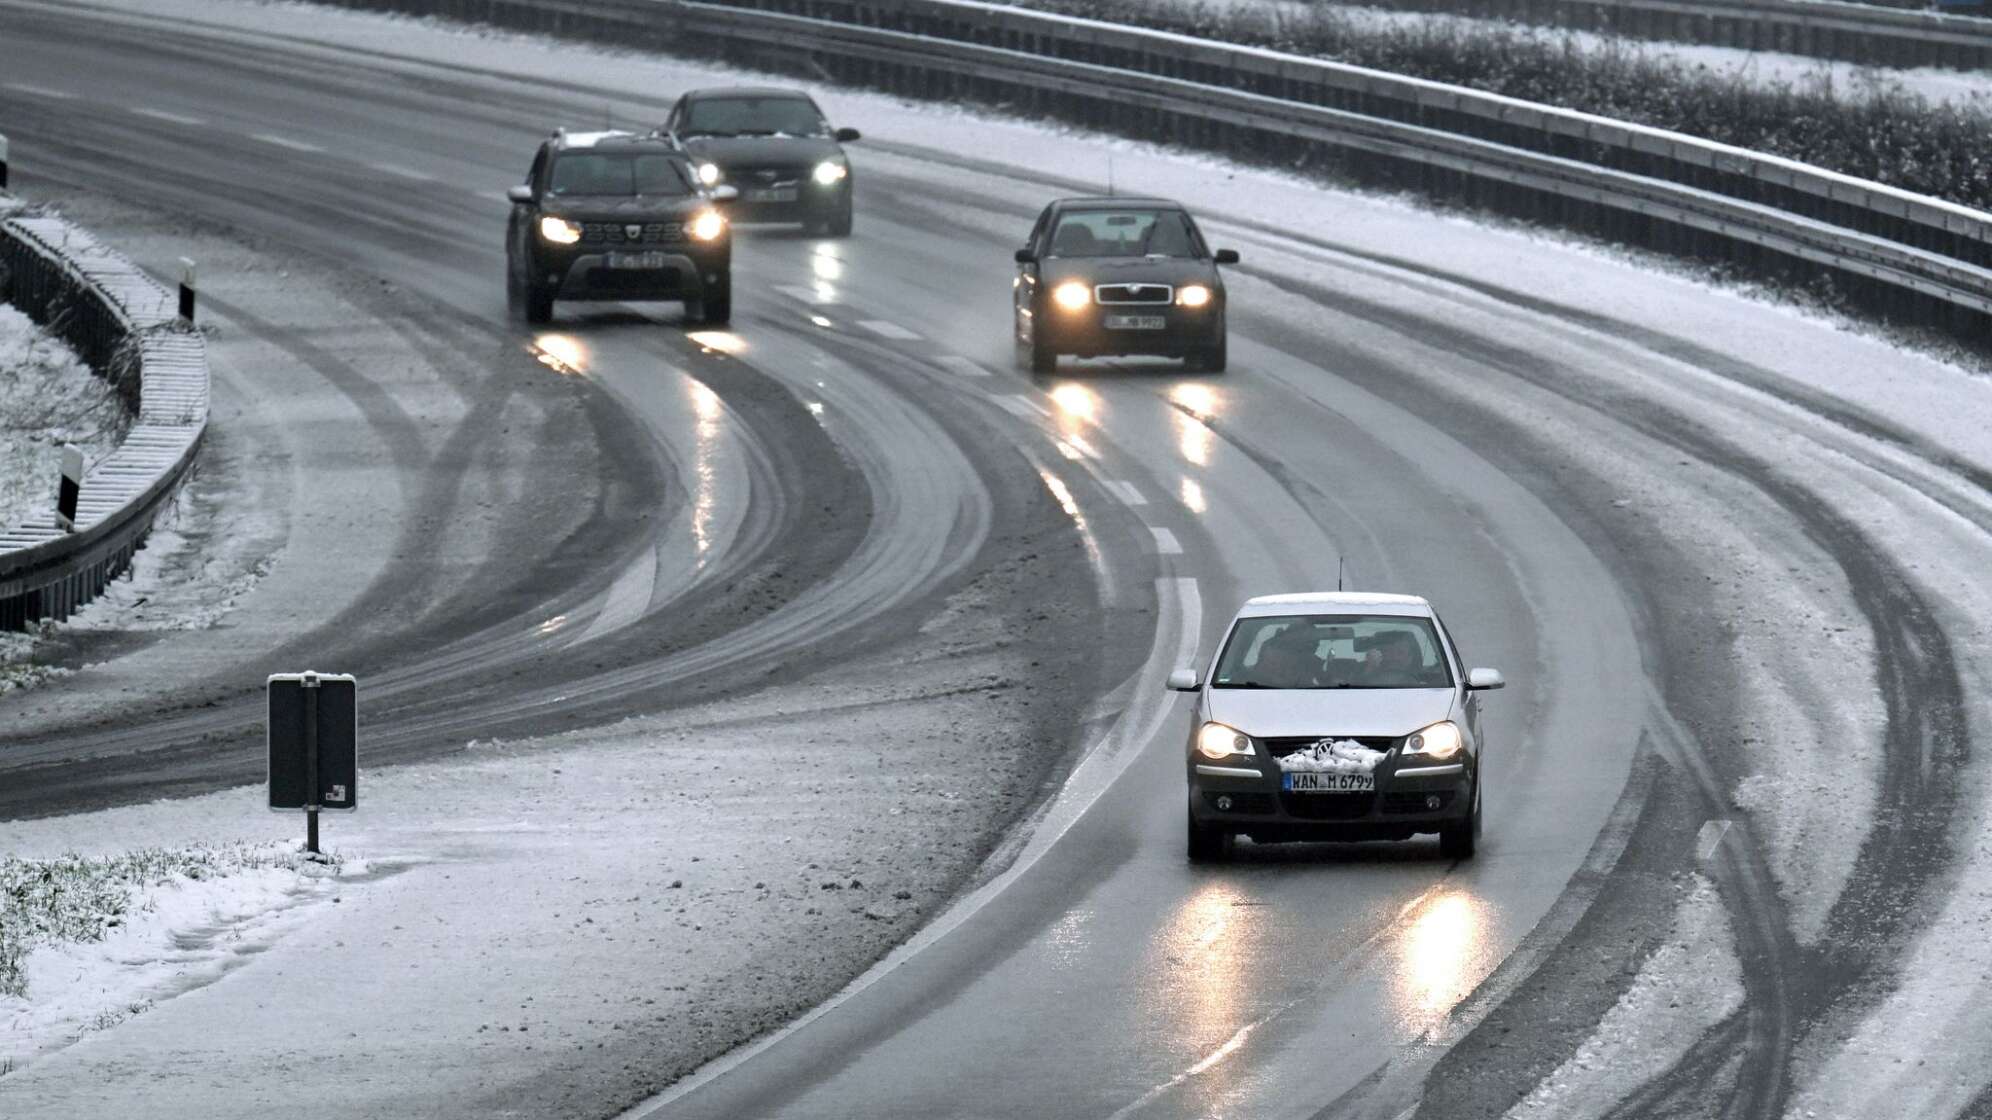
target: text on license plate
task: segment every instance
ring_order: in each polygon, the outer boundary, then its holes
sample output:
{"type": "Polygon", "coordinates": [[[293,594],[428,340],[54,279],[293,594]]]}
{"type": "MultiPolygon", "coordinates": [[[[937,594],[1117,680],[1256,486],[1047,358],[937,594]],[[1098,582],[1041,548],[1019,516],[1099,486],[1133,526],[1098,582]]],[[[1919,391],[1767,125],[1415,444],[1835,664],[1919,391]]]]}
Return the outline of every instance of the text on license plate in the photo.
{"type": "Polygon", "coordinates": [[[1138,330],[1161,330],[1166,328],[1166,318],[1158,315],[1108,315],[1105,319],[1105,326],[1109,329],[1138,330]]]}
{"type": "Polygon", "coordinates": [[[608,255],[608,268],[616,270],[655,270],[667,267],[666,254],[660,251],[648,251],[646,252],[613,252],[608,255]]]}
{"type": "Polygon", "coordinates": [[[750,189],[745,192],[745,200],[749,202],[795,202],[798,198],[797,188],[789,187],[787,188],[768,188],[750,189]]]}
{"type": "Polygon", "coordinates": [[[1374,775],[1366,773],[1289,772],[1283,774],[1283,789],[1293,792],[1374,792],[1374,775]]]}

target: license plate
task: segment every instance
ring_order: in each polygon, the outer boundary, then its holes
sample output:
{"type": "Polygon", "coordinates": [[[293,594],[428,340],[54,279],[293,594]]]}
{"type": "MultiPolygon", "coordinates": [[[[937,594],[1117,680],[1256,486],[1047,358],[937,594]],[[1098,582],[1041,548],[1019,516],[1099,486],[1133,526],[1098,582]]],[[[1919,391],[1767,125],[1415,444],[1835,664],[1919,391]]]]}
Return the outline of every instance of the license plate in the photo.
{"type": "Polygon", "coordinates": [[[750,189],[745,193],[745,200],[749,202],[763,202],[772,203],[795,202],[798,198],[798,190],[792,186],[785,188],[772,188],[750,189]]]}
{"type": "Polygon", "coordinates": [[[632,252],[613,252],[608,255],[608,268],[616,270],[658,270],[667,267],[666,254],[660,251],[632,252]]]}
{"type": "Polygon", "coordinates": [[[1105,326],[1109,329],[1134,330],[1161,330],[1166,328],[1166,317],[1157,315],[1108,315],[1105,320],[1105,326]]]}
{"type": "Polygon", "coordinates": [[[1283,774],[1283,789],[1290,792],[1345,793],[1374,791],[1374,774],[1361,773],[1287,772],[1283,774]]]}

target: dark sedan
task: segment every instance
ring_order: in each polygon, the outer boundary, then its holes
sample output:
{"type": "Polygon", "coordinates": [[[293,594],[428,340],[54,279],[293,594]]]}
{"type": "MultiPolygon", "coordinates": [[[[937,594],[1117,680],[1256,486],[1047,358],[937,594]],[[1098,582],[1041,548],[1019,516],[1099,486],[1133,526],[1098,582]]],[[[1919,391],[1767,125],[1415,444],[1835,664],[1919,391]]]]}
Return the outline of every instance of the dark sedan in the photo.
{"type": "Polygon", "coordinates": [[[674,106],[663,129],[693,161],[702,183],[709,188],[728,183],[741,192],[731,216],[744,222],[796,222],[834,237],[852,233],[854,179],[841,144],[859,139],[857,129],[832,129],[814,100],[799,91],[767,88],[723,88],[687,91],[674,106]]]}
{"type": "Polygon", "coordinates": [[[1015,337],[1020,361],[1039,374],[1053,371],[1060,356],[1148,355],[1183,359],[1191,370],[1222,373],[1227,364],[1226,294],[1217,266],[1239,261],[1235,250],[1210,250],[1190,214],[1177,203],[1160,199],[1078,198],[1054,201],[1041,214],[1027,244],[1014,254],[1019,269],[1014,288],[1015,337]]]}

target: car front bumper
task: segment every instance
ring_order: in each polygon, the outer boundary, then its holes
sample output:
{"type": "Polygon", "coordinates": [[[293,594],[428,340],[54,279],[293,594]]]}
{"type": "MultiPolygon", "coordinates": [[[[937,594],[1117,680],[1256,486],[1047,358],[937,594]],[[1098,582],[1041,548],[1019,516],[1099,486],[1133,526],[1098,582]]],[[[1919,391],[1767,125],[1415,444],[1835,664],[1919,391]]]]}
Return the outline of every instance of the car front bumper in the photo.
{"type": "Polygon", "coordinates": [[[1473,807],[1475,764],[1467,757],[1443,764],[1418,761],[1401,765],[1394,757],[1377,766],[1374,792],[1357,793],[1288,792],[1282,789],[1282,779],[1276,763],[1267,762],[1263,768],[1243,759],[1223,764],[1194,759],[1188,768],[1191,815],[1201,824],[1222,826],[1260,841],[1396,839],[1419,833],[1431,833],[1469,818],[1473,807]]]}
{"type": "Polygon", "coordinates": [[[1140,355],[1182,358],[1214,344],[1223,328],[1223,310],[1214,306],[1192,309],[1169,304],[1093,304],[1071,311],[1050,305],[1034,317],[1034,329],[1044,332],[1053,352],[1087,357],[1140,355]],[[1159,328],[1109,325],[1116,319],[1160,317],[1164,324],[1159,328]]]}
{"type": "Polygon", "coordinates": [[[662,250],[639,248],[612,251],[615,255],[644,254],[655,267],[629,268],[610,267],[611,250],[588,248],[576,252],[544,255],[540,263],[542,276],[560,300],[668,300],[697,299],[728,272],[731,260],[725,256],[699,256],[677,249],[662,250]]]}

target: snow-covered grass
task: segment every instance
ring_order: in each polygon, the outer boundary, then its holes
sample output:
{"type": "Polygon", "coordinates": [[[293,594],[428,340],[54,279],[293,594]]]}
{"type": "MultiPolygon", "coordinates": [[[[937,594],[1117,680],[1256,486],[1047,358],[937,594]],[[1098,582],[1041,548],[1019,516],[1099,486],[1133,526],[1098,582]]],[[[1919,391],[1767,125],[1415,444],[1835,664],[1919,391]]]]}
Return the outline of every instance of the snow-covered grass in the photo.
{"type": "Polygon", "coordinates": [[[112,385],[94,375],[68,346],[36,324],[17,308],[0,303],[0,527],[52,505],[59,473],[61,444],[68,442],[83,448],[86,463],[101,458],[115,448],[131,419],[112,385]]]}

